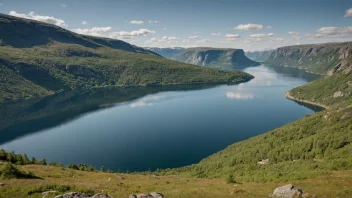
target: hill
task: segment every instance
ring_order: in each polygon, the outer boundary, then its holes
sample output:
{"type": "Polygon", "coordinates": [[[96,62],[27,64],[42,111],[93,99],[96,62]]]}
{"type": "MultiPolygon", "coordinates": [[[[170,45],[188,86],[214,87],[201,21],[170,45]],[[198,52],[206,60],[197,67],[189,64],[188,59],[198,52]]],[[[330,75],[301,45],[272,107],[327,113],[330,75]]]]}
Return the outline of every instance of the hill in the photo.
{"type": "Polygon", "coordinates": [[[183,51],[184,52],[175,58],[176,60],[187,63],[203,66],[209,66],[225,68],[238,68],[252,66],[257,66],[261,64],[251,60],[246,57],[242,49],[236,49],[214,48],[199,48],[189,48],[183,51]]]}
{"type": "Polygon", "coordinates": [[[352,42],[345,42],[341,43],[330,43],[316,44],[300,45],[284,47],[279,48],[273,52],[269,58],[265,62],[265,64],[279,66],[284,66],[295,67],[306,70],[309,72],[325,75],[326,74],[331,74],[338,70],[343,70],[348,64],[351,60],[352,50],[352,42]]]}
{"type": "Polygon", "coordinates": [[[32,20],[19,18],[1,14],[0,19],[0,93],[0,101],[52,94],[61,90],[82,89],[88,89],[93,87],[114,86],[140,86],[207,83],[237,83],[247,81],[254,78],[250,75],[242,72],[232,71],[223,71],[186,64],[166,59],[150,51],[129,44],[124,41],[80,35],[56,26],[32,20]]]}

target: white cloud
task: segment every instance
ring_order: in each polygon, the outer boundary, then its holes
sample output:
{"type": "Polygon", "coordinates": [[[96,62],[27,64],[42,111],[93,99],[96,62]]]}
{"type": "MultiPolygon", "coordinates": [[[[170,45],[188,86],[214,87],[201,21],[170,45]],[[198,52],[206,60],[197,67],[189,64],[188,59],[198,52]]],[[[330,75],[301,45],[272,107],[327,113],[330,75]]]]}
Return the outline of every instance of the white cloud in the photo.
{"type": "Polygon", "coordinates": [[[238,38],[240,38],[240,35],[238,34],[226,34],[225,36],[225,40],[232,41],[238,38]]]}
{"type": "Polygon", "coordinates": [[[268,33],[270,34],[252,34],[248,36],[251,38],[264,38],[273,37],[274,34],[272,33],[268,33]]]}
{"type": "Polygon", "coordinates": [[[103,36],[107,33],[109,33],[113,30],[112,29],[111,27],[94,27],[90,29],[83,29],[79,28],[77,29],[73,29],[73,31],[79,34],[89,35],[94,36],[103,36]]]}
{"type": "Polygon", "coordinates": [[[34,12],[32,11],[27,14],[18,13],[15,11],[10,11],[9,14],[10,15],[18,17],[30,19],[39,21],[47,23],[52,24],[63,27],[67,27],[64,20],[55,18],[55,17],[50,16],[46,16],[38,15],[34,12]]]}
{"type": "Polygon", "coordinates": [[[139,21],[141,20],[137,21],[139,20],[133,20],[129,22],[129,23],[137,25],[141,25],[144,24],[144,21],[139,21]]]}
{"type": "Polygon", "coordinates": [[[272,26],[266,26],[267,29],[272,29],[272,26]]]}
{"type": "Polygon", "coordinates": [[[351,17],[352,15],[352,8],[351,8],[347,10],[346,9],[344,17],[351,17]]]}
{"type": "Polygon", "coordinates": [[[150,20],[147,22],[153,24],[159,23],[159,21],[155,20],[154,21],[150,20]]]}
{"type": "Polygon", "coordinates": [[[167,28],[165,27],[162,29],[167,30],[167,28]]]}
{"type": "Polygon", "coordinates": [[[207,39],[203,39],[196,42],[197,43],[207,43],[211,41],[212,40],[207,39]]]}
{"type": "Polygon", "coordinates": [[[64,8],[66,8],[68,6],[65,4],[59,4],[64,8]]]}
{"type": "Polygon", "coordinates": [[[197,36],[190,36],[189,39],[197,39],[199,37],[197,36]]]}
{"type": "Polygon", "coordinates": [[[296,40],[300,40],[301,38],[301,37],[299,32],[297,32],[291,31],[287,33],[290,35],[291,35],[292,39],[296,40]]]}
{"type": "Polygon", "coordinates": [[[351,38],[352,36],[352,26],[344,27],[335,27],[331,26],[329,27],[322,27],[317,30],[312,34],[309,34],[305,36],[308,38],[312,38],[316,39],[325,38],[351,38]]]}
{"type": "Polygon", "coordinates": [[[222,34],[219,32],[217,33],[213,33],[210,35],[215,36],[220,36],[222,34]]]}
{"type": "Polygon", "coordinates": [[[84,25],[89,24],[85,21],[81,21],[83,22],[80,24],[84,25]]]}
{"type": "Polygon", "coordinates": [[[196,43],[200,43],[204,44],[210,42],[210,40],[208,39],[201,39],[203,40],[196,41],[196,43]]]}
{"type": "Polygon", "coordinates": [[[264,26],[260,24],[241,24],[235,27],[234,28],[234,29],[239,30],[262,30],[264,26]]]}
{"type": "Polygon", "coordinates": [[[82,29],[80,28],[71,30],[73,31],[80,34],[95,36],[112,38],[117,39],[132,39],[133,37],[142,36],[147,36],[147,35],[155,33],[156,32],[151,30],[145,29],[141,29],[134,31],[129,32],[123,31],[117,32],[119,31],[112,31],[112,28],[110,27],[94,27],[90,29],[82,29]]]}

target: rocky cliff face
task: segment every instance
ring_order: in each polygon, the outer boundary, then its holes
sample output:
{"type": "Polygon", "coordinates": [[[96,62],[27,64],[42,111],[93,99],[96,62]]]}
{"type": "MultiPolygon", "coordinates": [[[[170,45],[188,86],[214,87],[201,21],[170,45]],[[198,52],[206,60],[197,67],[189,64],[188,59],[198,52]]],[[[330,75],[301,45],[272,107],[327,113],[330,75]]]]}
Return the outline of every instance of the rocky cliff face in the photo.
{"type": "Polygon", "coordinates": [[[245,52],[245,55],[250,59],[254,61],[261,62],[266,61],[275,50],[264,50],[262,51],[249,51],[245,52]]]}
{"type": "Polygon", "coordinates": [[[261,64],[251,60],[246,57],[242,49],[227,49],[207,48],[188,48],[183,53],[176,57],[176,60],[181,61],[187,63],[203,66],[228,67],[226,68],[240,67],[257,66],[261,64]]]}
{"type": "Polygon", "coordinates": [[[295,67],[306,70],[310,72],[321,74],[326,74],[330,75],[338,71],[341,71],[347,74],[352,71],[352,42],[345,42],[343,43],[327,43],[321,44],[301,45],[278,48],[277,50],[273,52],[269,58],[265,63],[274,65],[295,67]]]}

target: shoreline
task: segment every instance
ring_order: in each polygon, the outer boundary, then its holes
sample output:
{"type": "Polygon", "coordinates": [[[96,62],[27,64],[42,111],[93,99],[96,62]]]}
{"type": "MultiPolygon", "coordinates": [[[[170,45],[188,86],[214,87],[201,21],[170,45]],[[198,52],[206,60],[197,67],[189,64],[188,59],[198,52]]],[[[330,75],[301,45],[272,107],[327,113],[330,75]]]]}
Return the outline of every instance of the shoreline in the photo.
{"type": "Polygon", "coordinates": [[[285,97],[290,100],[296,101],[304,103],[311,105],[317,106],[326,109],[324,110],[329,109],[329,107],[325,105],[319,103],[311,102],[313,101],[303,100],[297,99],[292,96],[288,90],[286,93],[285,91],[285,97]]]}

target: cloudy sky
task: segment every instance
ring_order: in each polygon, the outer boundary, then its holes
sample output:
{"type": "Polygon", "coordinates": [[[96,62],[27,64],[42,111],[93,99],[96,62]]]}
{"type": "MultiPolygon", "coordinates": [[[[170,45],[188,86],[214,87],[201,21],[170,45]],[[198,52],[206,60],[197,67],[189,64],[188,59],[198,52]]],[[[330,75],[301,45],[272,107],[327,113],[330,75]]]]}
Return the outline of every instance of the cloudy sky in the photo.
{"type": "Polygon", "coordinates": [[[42,21],[54,24],[81,34],[121,39],[139,46],[162,47],[189,47],[200,46],[240,48],[248,51],[270,49],[282,46],[311,43],[346,41],[352,41],[352,0],[346,0],[115,0],[4,0],[0,0],[0,13],[42,21]]]}

